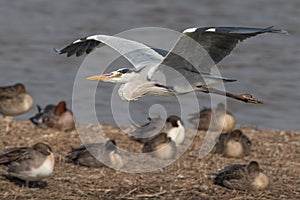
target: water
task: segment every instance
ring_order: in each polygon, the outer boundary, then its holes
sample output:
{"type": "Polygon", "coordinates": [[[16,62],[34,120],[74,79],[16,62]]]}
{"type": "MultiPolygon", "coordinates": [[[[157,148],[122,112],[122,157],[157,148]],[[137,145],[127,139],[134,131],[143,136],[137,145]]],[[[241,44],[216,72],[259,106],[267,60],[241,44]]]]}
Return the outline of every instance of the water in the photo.
{"type": "MultiPolygon", "coordinates": [[[[244,124],[260,128],[277,129],[300,129],[299,105],[300,95],[299,90],[300,80],[299,65],[300,61],[299,52],[300,41],[298,37],[300,32],[299,12],[300,2],[296,0],[284,1],[277,0],[271,1],[242,1],[236,0],[224,1],[220,0],[199,2],[195,0],[181,1],[144,1],[88,1],[50,1],[30,0],[24,1],[0,1],[0,57],[0,70],[1,74],[0,85],[9,85],[18,82],[25,83],[29,92],[33,95],[36,103],[43,106],[49,103],[57,103],[64,98],[71,107],[73,86],[77,71],[84,57],[76,58],[68,58],[54,54],[52,47],[61,47],[78,38],[93,34],[116,34],[123,31],[135,28],[151,26],[168,28],[180,31],[188,27],[199,26],[222,25],[264,27],[272,25],[289,31],[290,35],[267,34],[244,41],[227,57],[219,64],[219,68],[224,76],[238,80],[238,82],[227,84],[226,90],[237,93],[250,93],[264,101],[264,105],[252,105],[228,99],[228,107],[235,115],[239,124],[244,124]]],[[[175,98],[142,97],[141,101],[133,102],[129,104],[132,114],[132,120],[139,122],[145,121],[152,104],[160,104],[165,107],[169,114],[178,114],[178,104],[175,98]]],[[[111,124],[115,123],[111,115],[111,108],[110,99],[114,84],[102,84],[96,95],[96,105],[97,115],[102,122],[111,124]]],[[[122,107],[122,102],[115,106],[117,113],[117,118],[122,118],[125,125],[129,123],[127,115],[122,107]]],[[[183,95],[182,100],[188,111],[197,111],[188,95],[183,95]]],[[[199,94],[200,106],[209,106],[209,95],[199,94]]],[[[28,113],[16,118],[20,119],[26,119],[34,114],[37,110],[33,109],[28,113]]],[[[83,108],[80,112],[88,120],[91,114],[83,108]]],[[[160,107],[155,107],[154,113],[160,111],[160,107]]],[[[183,117],[188,118],[186,112],[183,117]]]]}

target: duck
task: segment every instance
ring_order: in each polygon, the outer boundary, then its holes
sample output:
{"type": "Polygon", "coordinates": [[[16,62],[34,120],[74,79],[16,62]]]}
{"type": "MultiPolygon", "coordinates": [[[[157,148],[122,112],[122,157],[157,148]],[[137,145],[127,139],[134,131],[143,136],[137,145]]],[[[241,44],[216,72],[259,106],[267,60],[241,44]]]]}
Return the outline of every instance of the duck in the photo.
{"type": "Polygon", "coordinates": [[[205,108],[200,111],[200,113],[193,114],[192,119],[191,117],[189,121],[194,124],[198,127],[198,130],[202,130],[207,131],[207,130],[216,131],[227,132],[232,131],[235,127],[236,122],[235,118],[232,113],[226,110],[225,106],[223,103],[219,103],[215,109],[208,108],[204,107],[205,108]]]}
{"type": "Polygon", "coordinates": [[[149,141],[145,143],[144,144],[142,148],[142,153],[151,153],[152,156],[162,160],[172,159],[175,158],[176,153],[177,149],[176,144],[168,135],[167,133],[160,133],[154,137],[149,141]]]}
{"type": "Polygon", "coordinates": [[[0,87],[0,114],[4,116],[15,116],[23,114],[27,112],[33,107],[34,103],[34,101],[32,96],[26,92],[25,85],[21,83],[17,83],[17,84],[9,86],[6,86],[0,87]]]}
{"type": "Polygon", "coordinates": [[[66,131],[71,130],[75,128],[75,123],[72,111],[68,109],[67,109],[65,101],[61,101],[56,105],[51,104],[47,105],[43,110],[39,105],[37,105],[38,113],[34,116],[30,118],[30,121],[34,124],[39,127],[44,126],[44,125],[50,128],[54,128],[59,130],[66,131]]]}
{"type": "Polygon", "coordinates": [[[131,133],[131,139],[137,141],[141,143],[145,143],[150,141],[156,135],[161,132],[165,132],[171,140],[175,142],[176,145],[180,145],[184,143],[185,135],[185,128],[181,118],[175,115],[171,115],[165,121],[159,116],[153,119],[149,117],[149,122],[143,125],[136,128],[136,130],[131,133]]]}
{"type": "Polygon", "coordinates": [[[267,188],[269,184],[269,179],[267,175],[260,169],[258,162],[254,161],[250,161],[250,163],[248,164],[236,164],[230,165],[226,167],[219,172],[214,179],[214,184],[216,184],[230,189],[243,190],[247,191],[248,190],[262,190],[267,188]]]}
{"type": "Polygon", "coordinates": [[[250,155],[250,154],[252,143],[248,137],[247,137],[241,130],[237,129],[236,130],[229,132],[220,134],[212,153],[221,154],[225,157],[229,157],[240,158],[245,156],[250,155]]]}
{"type": "Polygon", "coordinates": [[[83,166],[95,168],[99,168],[107,166],[110,166],[116,169],[121,169],[124,165],[123,160],[120,154],[118,153],[116,144],[115,140],[110,139],[112,140],[109,140],[105,143],[91,143],[77,147],[75,148],[71,147],[71,151],[66,155],[66,161],[70,163],[72,163],[83,166]],[[97,157],[101,157],[101,161],[97,158],[97,157]]]}
{"type": "Polygon", "coordinates": [[[31,147],[17,147],[8,149],[4,152],[0,154],[0,165],[8,172],[9,176],[11,176],[25,181],[27,187],[29,186],[29,182],[36,182],[48,177],[52,174],[54,167],[55,162],[54,155],[50,146],[44,143],[39,142],[35,144],[31,147]]]}

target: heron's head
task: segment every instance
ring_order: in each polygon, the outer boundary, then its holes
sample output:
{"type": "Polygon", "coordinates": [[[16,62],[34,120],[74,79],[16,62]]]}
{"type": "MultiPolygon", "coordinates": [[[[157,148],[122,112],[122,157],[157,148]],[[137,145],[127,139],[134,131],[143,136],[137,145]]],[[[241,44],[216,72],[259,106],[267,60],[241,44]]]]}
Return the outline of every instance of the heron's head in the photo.
{"type": "Polygon", "coordinates": [[[125,83],[129,81],[134,75],[135,73],[133,69],[123,68],[117,70],[106,74],[102,74],[97,76],[93,76],[86,78],[89,80],[93,80],[106,82],[119,83],[125,83]]]}

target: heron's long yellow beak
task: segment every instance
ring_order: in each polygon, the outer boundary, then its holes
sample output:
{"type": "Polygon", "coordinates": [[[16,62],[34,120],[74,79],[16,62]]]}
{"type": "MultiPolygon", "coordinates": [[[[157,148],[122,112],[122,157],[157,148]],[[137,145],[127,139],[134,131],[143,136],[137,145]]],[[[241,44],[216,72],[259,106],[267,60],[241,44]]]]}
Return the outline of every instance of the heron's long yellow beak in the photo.
{"type": "Polygon", "coordinates": [[[91,76],[86,78],[87,80],[98,81],[107,81],[111,79],[112,78],[110,74],[104,74],[96,76],[91,76]]]}

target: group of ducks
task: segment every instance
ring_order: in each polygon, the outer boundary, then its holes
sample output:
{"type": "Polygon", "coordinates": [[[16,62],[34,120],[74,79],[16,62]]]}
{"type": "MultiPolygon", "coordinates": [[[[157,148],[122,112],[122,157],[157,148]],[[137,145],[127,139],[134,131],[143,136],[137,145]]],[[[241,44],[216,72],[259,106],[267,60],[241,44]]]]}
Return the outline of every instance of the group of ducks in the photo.
{"type": "MultiPolygon", "coordinates": [[[[190,121],[197,124],[198,130],[221,130],[222,133],[217,140],[212,152],[227,157],[241,158],[250,154],[252,144],[248,137],[240,130],[234,130],[235,126],[235,119],[232,114],[226,111],[224,104],[220,103],[215,109],[204,108],[200,113],[193,115],[190,121]]],[[[152,152],[152,155],[160,159],[171,159],[175,157],[177,147],[183,144],[185,139],[185,128],[182,121],[178,116],[172,115],[164,121],[159,117],[153,119],[149,118],[149,122],[141,126],[139,126],[130,134],[129,138],[143,144],[141,151],[143,153],[152,152]]],[[[0,154],[0,165],[4,166],[10,176],[23,180],[29,187],[29,183],[39,181],[51,175],[54,168],[54,156],[50,146],[43,143],[38,143],[30,147],[9,148],[0,154]]],[[[252,161],[248,164],[236,164],[228,166],[215,175],[214,183],[232,189],[249,190],[265,189],[269,183],[268,177],[262,171],[256,161],[252,161]]],[[[104,163],[119,169],[124,165],[122,157],[118,152],[115,141],[111,139],[103,143],[93,143],[74,148],[66,155],[67,161],[80,165],[91,167],[104,167],[104,163]]],[[[71,110],[67,109],[65,101],[61,101],[56,105],[47,105],[44,109],[37,105],[38,113],[29,120],[38,127],[45,126],[65,131],[74,129],[75,125],[73,115],[71,110]]],[[[34,103],[33,98],[27,93],[23,84],[18,83],[12,86],[0,87],[0,113],[4,116],[15,116],[26,112],[31,109],[34,103]]]]}

